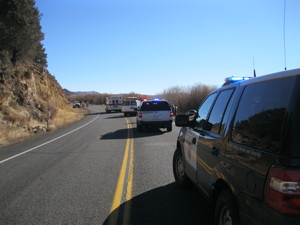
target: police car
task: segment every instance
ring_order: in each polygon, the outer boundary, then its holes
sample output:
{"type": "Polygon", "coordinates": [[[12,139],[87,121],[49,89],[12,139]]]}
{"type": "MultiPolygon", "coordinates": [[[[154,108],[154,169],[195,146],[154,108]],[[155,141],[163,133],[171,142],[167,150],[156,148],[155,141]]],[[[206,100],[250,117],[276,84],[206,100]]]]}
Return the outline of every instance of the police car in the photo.
{"type": "Polygon", "coordinates": [[[196,185],[205,197],[210,201],[212,207],[214,225],[300,225],[300,219],[300,94],[300,69],[296,69],[254,78],[243,78],[232,77],[227,79],[222,87],[210,93],[200,106],[193,120],[189,120],[189,115],[177,115],[175,121],[177,126],[182,127],[177,140],[177,147],[173,157],[173,171],[176,183],[183,188],[188,186],[192,183],[196,185]]]}
{"type": "Polygon", "coordinates": [[[156,98],[155,99],[143,101],[140,106],[137,113],[136,122],[138,130],[138,131],[142,131],[144,127],[145,128],[155,127],[156,128],[166,128],[168,132],[172,131],[172,124],[174,117],[174,115],[168,102],[168,101],[156,98]]]}

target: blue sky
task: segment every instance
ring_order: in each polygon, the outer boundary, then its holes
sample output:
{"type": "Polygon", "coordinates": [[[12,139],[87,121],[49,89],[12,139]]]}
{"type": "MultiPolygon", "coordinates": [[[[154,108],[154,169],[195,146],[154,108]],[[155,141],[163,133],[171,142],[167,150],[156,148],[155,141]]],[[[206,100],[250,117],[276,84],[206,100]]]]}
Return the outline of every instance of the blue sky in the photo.
{"type": "MultiPolygon", "coordinates": [[[[257,75],[259,76],[284,70],[285,66],[284,49],[284,0],[132,0],[36,0],[36,5],[42,15],[41,22],[42,30],[45,34],[44,46],[48,57],[48,69],[56,78],[62,87],[72,91],[93,91],[116,94],[133,92],[143,94],[158,94],[174,86],[191,87],[196,84],[216,85],[221,86],[225,77],[233,75],[253,76],[253,56],[257,75]]],[[[285,34],[286,52],[286,63],[287,69],[300,68],[300,0],[286,0],[285,34]]]]}

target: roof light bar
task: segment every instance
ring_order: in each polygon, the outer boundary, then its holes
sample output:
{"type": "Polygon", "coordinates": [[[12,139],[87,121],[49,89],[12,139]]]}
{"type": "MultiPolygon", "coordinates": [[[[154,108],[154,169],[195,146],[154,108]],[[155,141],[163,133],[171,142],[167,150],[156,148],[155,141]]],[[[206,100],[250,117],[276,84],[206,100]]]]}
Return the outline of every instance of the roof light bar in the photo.
{"type": "Polygon", "coordinates": [[[226,77],[225,80],[225,84],[224,82],[223,87],[224,85],[228,85],[233,83],[242,81],[252,79],[250,78],[254,78],[252,77],[236,76],[232,76],[230,77],[226,77]]]}

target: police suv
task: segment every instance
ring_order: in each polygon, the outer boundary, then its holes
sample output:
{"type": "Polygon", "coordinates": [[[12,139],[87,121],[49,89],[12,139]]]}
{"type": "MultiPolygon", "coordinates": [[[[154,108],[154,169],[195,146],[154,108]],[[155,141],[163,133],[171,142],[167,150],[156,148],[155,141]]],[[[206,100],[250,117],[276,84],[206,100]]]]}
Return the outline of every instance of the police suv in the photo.
{"type": "Polygon", "coordinates": [[[214,213],[214,225],[300,225],[300,69],[295,69],[250,79],[233,77],[226,80],[226,85],[210,93],[199,108],[194,118],[190,120],[188,115],[177,115],[175,121],[176,125],[182,127],[178,137],[176,150],[173,159],[173,171],[176,182],[180,187],[187,187],[191,183],[195,184],[210,202],[214,213]]]}
{"type": "Polygon", "coordinates": [[[138,131],[142,131],[144,127],[145,128],[155,127],[156,128],[166,128],[168,132],[172,131],[172,126],[174,115],[168,102],[168,101],[156,98],[155,99],[143,101],[141,105],[138,109],[136,120],[138,131]]]}

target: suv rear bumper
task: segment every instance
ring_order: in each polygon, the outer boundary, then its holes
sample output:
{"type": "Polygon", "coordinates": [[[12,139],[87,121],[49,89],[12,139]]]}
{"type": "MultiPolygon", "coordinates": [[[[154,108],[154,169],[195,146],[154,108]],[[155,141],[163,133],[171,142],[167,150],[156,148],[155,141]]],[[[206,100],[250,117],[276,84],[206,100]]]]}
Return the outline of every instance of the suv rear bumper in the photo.
{"type": "Polygon", "coordinates": [[[144,121],[137,121],[137,124],[143,126],[151,127],[162,128],[166,128],[172,126],[172,122],[174,121],[170,120],[168,121],[148,121],[150,122],[144,121]]]}
{"type": "MultiPolygon", "coordinates": [[[[248,209],[240,210],[239,212],[240,216],[241,224],[246,225],[263,225],[267,224],[278,225],[298,225],[300,220],[300,216],[298,215],[286,215],[282,214],[271,208],[267,205],[261,202],[252,201],[254,200],[248,202],[252,203],[250,207],[250,204],[248,209]]],[[[245,199],[249,200],[252,198],[245,198],[245,199]]],[[[239,203],[243,205],[243,202],[239,203]]]]}

